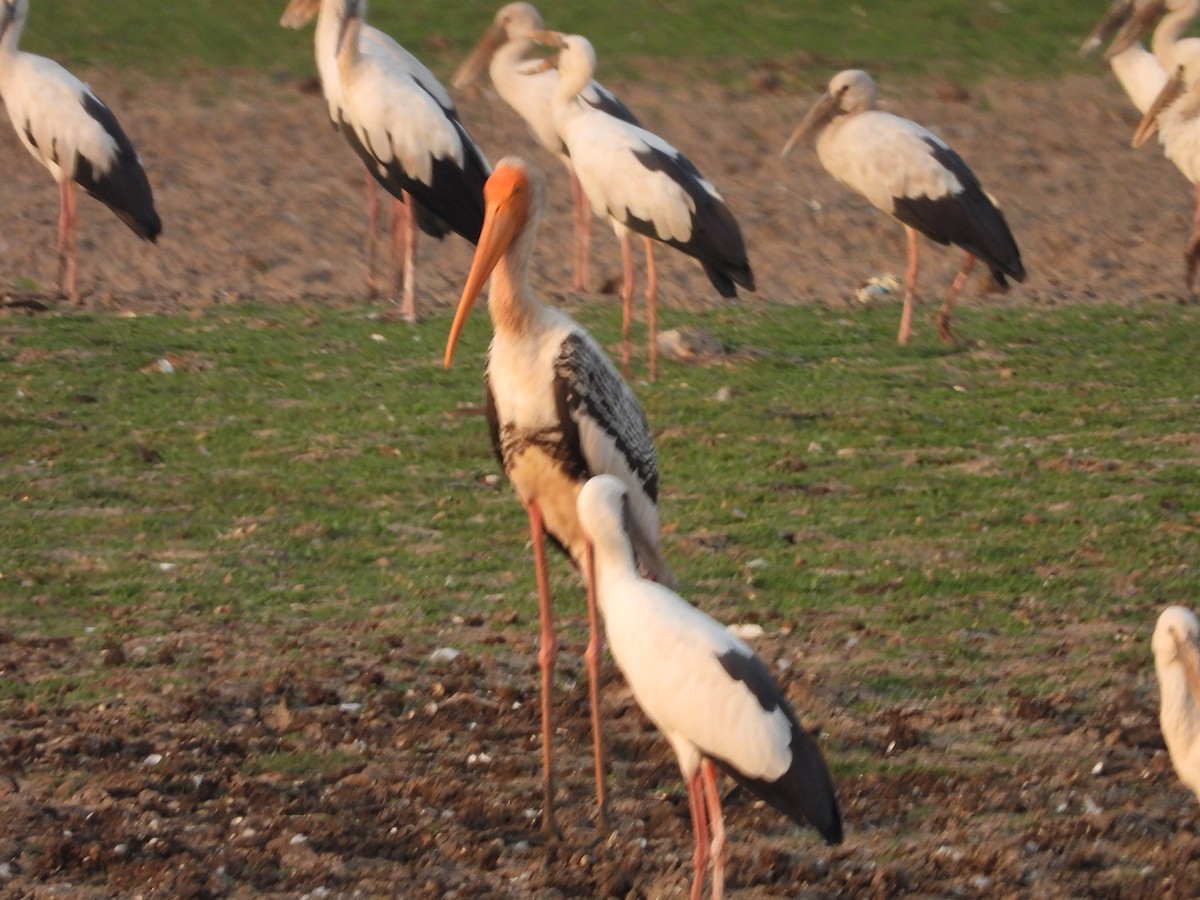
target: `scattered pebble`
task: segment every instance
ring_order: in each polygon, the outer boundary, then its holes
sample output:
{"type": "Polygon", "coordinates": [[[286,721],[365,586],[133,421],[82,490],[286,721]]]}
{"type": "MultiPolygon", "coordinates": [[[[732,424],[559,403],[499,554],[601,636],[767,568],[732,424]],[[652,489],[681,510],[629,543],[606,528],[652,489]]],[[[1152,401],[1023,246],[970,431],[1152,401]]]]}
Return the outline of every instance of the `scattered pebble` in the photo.
{"type": "Polygon", "coordinates": [[[762,637],[765,633],[764,629],[761,625],[752,623],[738,623],[727,626],[727,630],[734,635],[744,640],[750,640],[762,637]]]}
{"type": "Polygon", "coordinates": [[[435,650],[429,655],[429,661],[434,664],[449,663],[454,661],[461,655],[461,651],[451,647],[443,647],[435,650]]]}

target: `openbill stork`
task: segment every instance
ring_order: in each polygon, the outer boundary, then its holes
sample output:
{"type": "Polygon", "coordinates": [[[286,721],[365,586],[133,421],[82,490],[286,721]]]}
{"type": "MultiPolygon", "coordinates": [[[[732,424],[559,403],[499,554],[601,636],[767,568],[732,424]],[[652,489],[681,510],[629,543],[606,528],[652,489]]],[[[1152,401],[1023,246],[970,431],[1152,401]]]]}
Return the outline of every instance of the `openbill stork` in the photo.
{"type": "MultiPolygon", "coordinates": [[[[486,68],[497,93],[525,122],[536,141],[544,148],[558,157],[568,172],[572,195],[574,238],[574,268],[571,287],[574,291],[585,292],[588,287],[591,209],[571,163],[570,156],[555,126],[551,101],[559,79],[556,70],[540,68],[541,59],[533,55],[536,44],[531,36],[545,28],[541,15],[532,4],[516,1],[500,7],[492,24],[450,80],[453,87],[462,88],[474,82],[486,68]]],[[[582,99],[592,106],[620,120],[639,125],[636,117],[613,93],[593,79],[581,92],[582,99]]]]}
{"type": "Polygon", "coordinates": [[[965,261],[954,280],[937,317],[939,337],[949,343],[953,335],[950,325],[953,306],[977,258],[985,262],[998,286],[1006,287],[1006,276],[1021,282],[1027,276],[1018,249],[1004,217],[959,155],[930,131],[907,119],[876,109],[877,87],[871,76],[860,70],[846,70],[833,77],[828,90],[802,120],[785,145],[783,155],[812,130],[819,129],[816,145],[819,162],[835,179],[865,197],[872,205],[900,221],[906,228],[908,261],[904,284],[905,290],[898,342],[904,345],[910,337],[912,312],[918,272],[918,233],[942,245],[953,244],[966,251],[965,261]]]}
{"type": "Polygon", "coordinates": [[[376,181],[393,196],[392,243],[395,276],[402,279],[402,316],[409,321],[416,321],[415,257],[417,228],[438,239],[452,231],[474,244],[483,219],[482,187],[490,170],[483,154],[461,122],[456,107],[443,86],[419,60],[389,36],[365,23],[367,0],[291,0],[281,19],[281,24],[299,29],[316,14],[315,56],[331,120],[367,168],[368,291],[375,292],[374,266],[377,219],[376,181]]]}
{"type": "Polygon", "coordinates": [[[753,291],[756,287],[739,225],[713,185],[706,180],[688,158],[657,135],[596,108],[583,95],[592,81],[597,59],[591,44],[583,36],[540,31],[532,35],[537,42],[559,49],[557,64],[559,76],[553,99],[554,122],[593,211],[611,223],[621,243],[623,267],[623,335],[622,358],[624,373],[629,374],[634,267],[630,235],[643,235],[646,256],[647,278],[649,379],[657,379],[657,277],[654,264],[654,241],[665,243],[698,260],[711,283],[723,297],[735,298],[737,286],[753,291]]]}
{"type": "Polygon", "coordinates": [[[592,566],[587,576],[603,617],[609,646],[639,705],[672,746],[686,784],[695,840],[692,900],[700,898],[709,856],[713,862],[712,897],[722,897],[726,859],[726,840],[716,773],[717,768],[797,823],[811,823],[829,843],[840,843],[844,832],[833,783],[816,741],[806,732],[768,668],[740,638],[668,588],[640,577],[628,533],[628,491],[623,483],[603,474],[588,481],[578,495],[578,516],[588,542],[592,566]]]}
{"type": "Polygon", "coordinates": [[[76,259],[77,206],[75,184],[110,208],[138,237],[154,243],[162,229],[149,183],[138,154],[112,112],[85,84],[53,60],[18,50],[18,42],[28,14],[28,0],[0,0],[0,94],[21,143],[51,174],[59,185],[58,252],[57,289],[71,299],[77,300],[76,259]]]}
{"type": "MultiPolygon", "coordinates": [[[[642,409],[601,348],[582,327],[565,314],[540,303],[529,282],[529,266],[545,201],[545,180],[540,171],[517,156],[501,159],[485,187],[486,213],[483,229],[447,342],[444,363],[447,368],[470,311],[490,275],[488,310],[494,328],[485,371],[485,411],[494,451],[528,516],[539,596],[544,796],[543,830],[555,834],[551,697],[557,648],[545,551],[545,536],[565,551],[577,568],[584,572],[585,543],[576,512],[576,498],[583,483],[593,475],[607,473],[618,477],[629,491],[633,543],[637,559],[651,577],[668,583],[672,577],[659,552],[658,467],[650,431],[642,409]]],[[[599,701],[602,636],[594,603],[589,602],[590,640],[585,654],[589,677],[599,822],[607,828],[604,756],[599,701]]]]}
{"type": "Polygon", "coordinates": [[[1160,690],[1160,726],[1175,770],[1183,784],[1200,798],[1200,649],[1196,646],[1200,633],[1200,622],[1192,611],[1180,606],[1170,606],[1160,613],[1152,638],[1152,647],[1160,690]]]}

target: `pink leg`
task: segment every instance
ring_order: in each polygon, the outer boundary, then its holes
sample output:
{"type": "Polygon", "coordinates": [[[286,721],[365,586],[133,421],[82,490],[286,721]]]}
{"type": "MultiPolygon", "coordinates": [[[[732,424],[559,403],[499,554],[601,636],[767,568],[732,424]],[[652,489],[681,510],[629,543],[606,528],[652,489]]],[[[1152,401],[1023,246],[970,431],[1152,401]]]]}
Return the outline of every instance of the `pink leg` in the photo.
{"type": "Polygon", "coordinates": [[[621,235],[621,249],[623,268],[623,280],[621,296],[623,313],[622,326],[622,373],[626,378],[630,378],[631,368],[631,343],[630,338],[632,318],[632,303],[634,288],[634,277],[633,258],[629,234],[626,232],[621,235]]]}
{"type": "Polygon", "coordinates": [[[964,287],[976,261],[974,255],[968,252],[961,268],[955,278],[939,312],[937,320],[938,333],[941,340],[946,343],[950,343],[953,338],[953,331],[950,326],[953,306],[964,287]]]}
{"type": "Polygon", "coordinates": [[[533,548],[539,601],[539,616],[541,627],[538,660],[542,676],[542,698],[543,784],[544,790],[542,832],[550,836],[559,837],[554,810],[554,786],[552,756],[552,697],[554,668],[557,656],[557,643],[554,628],[548,572],[545,553],[545,540],[542,514],[536,503],[532,503],[527,507],[533,548]]]}
{"type": "Polygon", "coordinates": [[[393,224],[393,259],[395,279],[402,282],[402,297],[401,306],[402,316],[406,322],[413,323],[417,321],[415,290],[416,235],[418,230],[414,201],[406,191],[403,202],[393,198],[392,208],[393,224]]]}
{"type": "Polygon", "coordinates": [[[366,244],[367,272],[366,281],[368,298],[372,298],[377,295],[378,289],[376,278],[376,254],[378,219],[378,199],[376,182],[369,170],[364,169],[365,179],[365,189],[367,220],[367,237],[366,244]]]}
{"type": "Polygon", "coordinates": [[[724,884],[724,872],[727,859],[727,843],[718,789],[715,765],[710,760],[706,759],[701,762],[700,775],[702,776],[712,836],[711,849],[713,860],[712,900],[722,900],[724,884]]]}
{"type": "Polygon", "coordinates": [[[68,180],[60,183],[60,213],[58,225],[58,253],[59,259],[58,290],[73,301],[78,299],[76,283],[76,257],[75,234],[77,215],[74,186],[74,182],[68,180]]]}
{"type": "Polygon", "coordinates": [[[1193,222],[1193,230],[1189,238],[1185,254],[1185,263],[1186,281],[1189,292],[1194,292],[1194,286],[1198,265],[1200,261],[1200,182],[1196,186],[1196,205],[1193,222]]]}
{"type": "Polygon", "coordinates": [[[586,292],[588,286],[591,212],[590,204],[584,193],[578,178],[572,168],[569,172],[572,197],[574,223],[575,245],[574,273],[572,283],[572,289],[582,293],[586,292]]]}
{"type": "Polygon", "coordinates": [[[898,337],[898,342],[901,346],[906,344],[911,334],[911,324],[914,298],[918,272],[918,248],[919,234],[915,229],[906,226],[908,261],[904,284],[905,290],[902,315],[898,337]]]}
{"type": "Polygon", "coordinates": [[[647,303],[648,348],[649,362],[649,377],[652,382],[657,381],[658,369],[658,361],[656,319],[657,287],[657,277],[653,251],[654,243],[651,238],[645,237],[645,244],[647,275],[646,297],[647,303]]]}
{"type": "Polygon", "coordinates": [[[600,686],[603,646],[603,630],[599,615],[595,579],[594,549],[589,540],[585,548],[585,576],[587,583],[587,598],[590,639],[585,654],[589,677],[589,691],[594,749],[594,760],[599,828],[606,833],[611,830],[607,807],[605,747],[601,722],[600,686]]]}
{"type": "Polygon", "coordinates": [[[695,843],[694,844],[693,861],[694,877],[690,900],[700,900],[709,856],[709,838],[701,771],[697,770],[686,782],[695,843]]]}

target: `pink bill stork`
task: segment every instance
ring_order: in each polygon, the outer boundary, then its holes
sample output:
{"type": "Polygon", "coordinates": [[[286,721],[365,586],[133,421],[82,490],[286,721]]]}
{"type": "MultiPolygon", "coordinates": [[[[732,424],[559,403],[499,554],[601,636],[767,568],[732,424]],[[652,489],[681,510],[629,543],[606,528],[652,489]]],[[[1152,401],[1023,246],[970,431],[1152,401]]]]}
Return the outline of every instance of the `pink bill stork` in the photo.
{"type": "Polygon", "coordinates": [[[628,532],[628,487],[611,476],[599,475],[586,482],[578,497],[578,517],[588,541],[592,566],[588,578],[602,615],[611,652],[641,708],[672,745],[686,784],[695,840],[692,900],[700,898],[708,860],[713,862],[712,897],[722,897],[726,856],[726,840],[716,773],[718,767],[738,783],[800,825],[809,822],[830,844],[842,841],[842,822],[832,779],[817,744],[803,727],[768,668],[740,638],[666,587],[640,577],[628,532]]]}
{"type": "Polygon", "coordinates": [[[648,343],[650,379],[657,378],[656,298],[657,282],[653,254],[654,241],[665,243],[698,260],[711,283],[723,297],[735,298],[737,286],[753,291],[756,286],[739,225],[713,185],[703,178],[691,161],[657,135],[595,107],[583,95],[591,82],[597,61],[591,44],[581,36],[539,31],[532,36],[539,42],[559,49],[557,64],[559,77],[553,100],[555,124],[583,189],[595,213],[611,223],[621,242],[623,267],[623,368],[628,376],[631,351],[630,339],[634,274],[630,234],[643,236],[647,263],[648,343]]]}
{"type": "Polygon", "coordinates": [[[952,338],[951,322],[952,308],[977,258],[984,261],[999,287],[1006,286],[1006,276],[1021,282],[1027,276],[1016,243],[1004,217],[959,155],[939,138],[915,122],[876,109],[877,85],[866,72],[848,69],[834,76],[827,91],[802,120],[783,148],[784,155],[809,132],[818,128],[817,153],[821,164],[835,179],[865,197],[872,205],[900,221],[906,228],[908,254],[903,311],[898,336],[899,344],[905,344],[911,333],[911,320],[918,270],[918,233],[942,245],[953,244],[966,251],[966,258],[945,299],[937,319],[939,336],[948,343],[952,338]]]}
{"type": "Polygon", "coordinates": [[[1160,725],[1175,770],[1183,784],[1200,798],[1200,651],[1196,645],[1200,634],[1200,622],[1192,611],[1180,606],[1172,606],[1163,610],[1157,621],[1152,640],[1155,667],[1160,689],[1160,725]]]}
{"type": "Polygon", "coordinates": [[[286,26],[300,28],[316,14],[315,56],[331,120],[367,168],[368,290],[374,292],[374,255],[377,207],[374,183],[378,182],[393,196],[393,254],[397,276],[403,278],[401,313],[407,321],[416,321],[415,253],[417,228],[438,239],[451,231],[475,244],[483,219],[482,187],[489,171],[486,159],[462,123],[450,95],[425,66],[389,36],[365,23],[366,0],[292,0],[280,21],[286,26]]]}
{"type": "Polygon", "coordinates": [[[107,206],[140,238],[155,243],[162,229],[147,177],[138,155],[113,113],[85,84],[53,60],[18,50],[18,42],[28,14],[28,0],[0,0],[0,95],[22,144],[51,174],[59,185],[58,254],[57,289],[73,300],[78,298],[76,275],[76,242],[77,212],[75,184],[107,206]]]}
{"type": "MultiPolygon", "coordinates": [[[[557,833],[554,809],[551,696],[557,648],[545,551],[546,536],[567,553],[573,564],[583,572],[585,543],[576,512],[576,498],[583,483],[594,474],[609,473],[619,478],[629,491],[634,547],[638,560],[653,579],[670,582],[670,573],[659,552],[658,467],[650,430],[641,407],[598,344],[569,316],[540,302],[529,284],[529,267],[545,199],[544,176],[519,157],[505,157],[485,185],[486,212],[482,233],[448,338],[444,362],[447,369],[469,313],[490,275],[488,310],[494,328],[485,371],[485,408],[493,449],[528,515],[539,599],[544,795],[543,830],[557,833]]],[[[602,636],[594,603],[589,603],[590,639],[587,652],[600,826],[608,827],[599,694],[602,636]]]]}
{"type": "MultiPolygon", "coordinates": [[[[572,196],[575,247],[572,289],[584,293],[588,285],[591,209],[572,165],[570,156],[555,126],[552,102],[558,79],[556,70],[540,68],[540,59],[532,55],[536,46],[533,35],[545,28],[541,15],[532,4],[515,1],[499,8],[493,23],[455,73],[450,84],[461,89],[474,82],[486,68],[497,93],[525,121],[537,143],[560,159],[569,174],[572,196]]],[[[632,112],[610,91],[592,79],[580,94],[589,105],[625,122],[639,124],[632,112]]]]}

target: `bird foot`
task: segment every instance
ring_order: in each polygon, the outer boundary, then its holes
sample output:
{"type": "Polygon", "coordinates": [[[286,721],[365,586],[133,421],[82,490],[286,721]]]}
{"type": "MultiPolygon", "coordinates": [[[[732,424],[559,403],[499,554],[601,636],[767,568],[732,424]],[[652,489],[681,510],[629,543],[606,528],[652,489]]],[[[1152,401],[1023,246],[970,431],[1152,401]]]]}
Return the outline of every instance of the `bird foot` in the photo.
{"type": "Polygon", "coordinates": [[[1185,262],[1186,282],[1189,293],[1195,293],[1195,282],[1197,271],[1200,266],[1200,229],[1193,232],[1189,239],[1185,252],[1185,262]]]}
{"type": "Polygon", "coordinates": [[[540,829],[540,835],[543,841],[550,842],[561,842],[563,837],[553,814],[547,815],[544,811],[540,829]]]}
{"type": "Polygon", "coordinates": [[[937,321],[937,328],[939,337],[943,343],[948,344],[954,343],[959,338],[956,332],[951,326],[951,316],[939,315],[937,321]]]}

